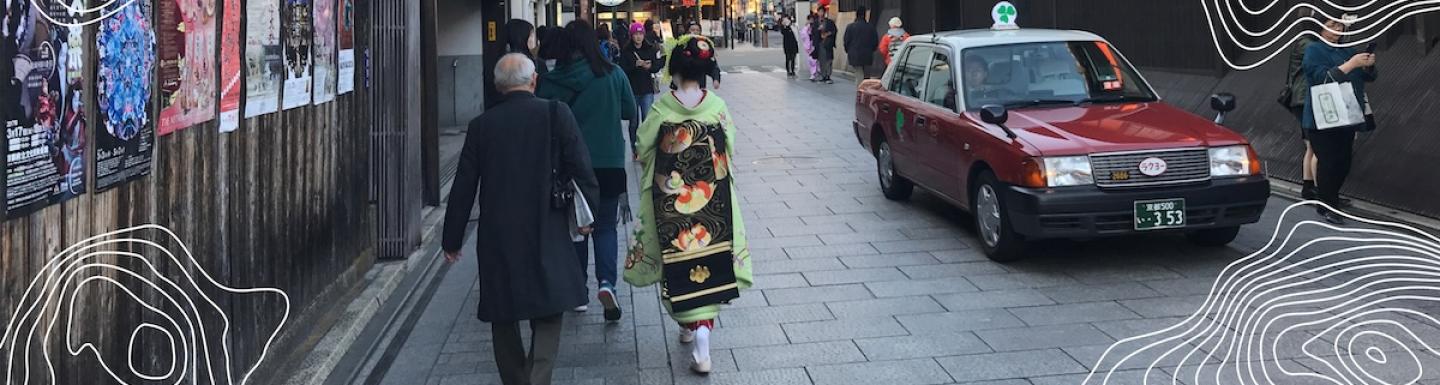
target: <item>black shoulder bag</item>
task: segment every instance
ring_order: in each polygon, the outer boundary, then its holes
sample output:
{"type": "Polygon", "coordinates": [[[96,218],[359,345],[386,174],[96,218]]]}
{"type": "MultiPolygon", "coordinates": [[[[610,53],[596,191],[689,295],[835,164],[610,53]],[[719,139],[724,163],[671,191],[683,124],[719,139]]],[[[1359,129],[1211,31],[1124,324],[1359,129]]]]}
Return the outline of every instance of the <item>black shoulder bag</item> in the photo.
{"type": "Polygon", "coordinates": [[[557,112],[557,102],[552,100],[549,104],[548,129],[550,138],[551,166],[551,207],[557,209],[566,209],[571,207],[575,192],[570,183],[571,178],[562,171],[562,151],[555,128],[557,112]]]}

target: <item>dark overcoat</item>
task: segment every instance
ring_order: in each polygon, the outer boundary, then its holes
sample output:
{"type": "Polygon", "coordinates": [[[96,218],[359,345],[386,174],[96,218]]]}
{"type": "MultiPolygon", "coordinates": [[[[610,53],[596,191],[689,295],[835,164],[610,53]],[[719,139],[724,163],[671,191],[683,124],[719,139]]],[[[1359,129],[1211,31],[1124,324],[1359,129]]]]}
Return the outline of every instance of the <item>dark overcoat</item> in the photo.
{"type": "Polygon", "coordinates": [[[450,195],[444,226],[443,245],[446,251],[456,251],[462,247],[468,220],[478,194],[480,212],[476,240],[479,274],[478,319],[489,322],[506,322],[551,316],[587,303],[584,273],[575,261],[576,255],[570,236],[569,221],[566,210],[551,208],[551,165],[555,163],[551,148],[558,148],[560,168],[573,178],[589,202],[596,202],[598,185],[589,161],[590,157],[571,111],[564,103],[555,102],[555,114],[551,114],[551,102],[524,91],[506,94],[503,102],[471,121],[450,195]],[[556,137],[555,145],[550,144],[552,132],[556,137]]]}

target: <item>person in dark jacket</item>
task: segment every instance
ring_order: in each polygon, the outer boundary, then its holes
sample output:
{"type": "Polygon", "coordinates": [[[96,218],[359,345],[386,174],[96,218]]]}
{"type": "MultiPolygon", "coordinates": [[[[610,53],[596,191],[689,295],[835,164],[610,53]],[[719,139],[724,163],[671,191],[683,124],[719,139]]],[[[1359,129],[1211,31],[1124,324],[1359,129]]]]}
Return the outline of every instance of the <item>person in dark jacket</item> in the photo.
{"type": "Polygon", "coordinates": [[[505,95],[503,101],[470,122],[448,204],[442,242],[447,262],[459,261],[469,217],[478,194],[480,214],[475,240],[475,255],[479,271],[478,319],[491,324],[496,362],[503,384],[549,385],[559,345],[565,311],[586,302],[583,282],[576,279],[584,270],[575,264],[568,208],[555,208],[551,203],[552,168],[557,168],[574,180],[580,195],[592,200],[599,193],[587,150],[570,109],[561,103],[538,99],[532,94],[536,80],[533,61],[520,53],[507,54],[496,64],[496,87],[505,95]],[[527,319],[532,330],[531,351],[526,354],[517,322],[527,319]]]}
{"type": "Polygon", "coordinates": [[[875,28],[867,19],[868,14],[866,7],[859,6],[856,12],[856,20],[847,26],[844,36],[844,44],[849,65],[857,77],[869,78],[873,77],[874,55],[879,43],[879,35],[875,28]]]}
{"type": "Polygon", "coordinates": [[[786,59],[785,64],[788,78],[797,78],[796,69],[796,57],[799,51],[799,43],[793,28],[793,22],[789,16],[782,16],[779,27],[783,40],[783,49],[786,59]]]}
{"type": "MultiPolygon", "coordinates": [[[[627,77],[621,69],[601,56],[594,27],[586,20],[569,22],[549,53],[556,56],[557,65],[541,79],[536,96],[562,101],[571,107],[586,143],[599,185],[598,199],[589,201],[595,216],[594,232],[588,239],[574,244],[579,266],[587,266],[593,241],[595,276],[599,289],[597,298],[604,307],[606,320],[617,321],[622,315],[613,289],[618,275],[617,213],[620,200],[626,190],[625,130],[620,125],[622,120],[638,119],[637,105],[627,77]]],[[[584,274],[576,277],[584,282],[584,274]]]]}
{"type": "Polygon", "coordinates": [[[820,67],[820,80],[828,84],[833,84],[832,76],[838,30],[834,20],[830,18],[827,7],[820,8],[820,17],[817,22],[816,34],[817,42],[819,42],[816,47],[817,57],[820,67]]]}
{"type": "Polygon", "coordinates": [[[637,102],[638,118],[629,120],[629,134],[632,150],[637,142],[635,134],[640,124],[646,117],[655,99],[656,90],[654,86],[655,76],[665,67],[664,56],[660,54],[660,47],[652,43],[647,39],[645,25],[636,22],[630,29],[630,37],[627,41],[618,60],[629,80],[631,88],[637,102]]]}
{"type": "Polygon", "coordinates": [[[507,53],[520,53],[536,62],[536,73],[542,75],[548,71],[548,69],[543,61],[537,60],[540,45],[539,34],[536,28],[528,21],[521,19],[512,19],[506,23],[506,44],[507,53]]]}
{"type": "MultiPolygon", "coordinates": [[[[1365,92],[1365,83],[1377,80],[1375,53],[1358,52],[1356,48],[1338,47],[1331,44],[1337,44],[1346,26],[1345,22],[1338,20],[1329,20],[1321,36],[1324,41],[1307,46],[1300,70],[1311,87],[1332,82],[1350,82],[1361,109],[1370,115],[1370,107],[1365,92]]],[[[1336,127],[1320,130],[1317,125],[1311,101],[1307,97],[1302,116],[1302,129],[1307,130],[1307,135],[1318,161],[1315,178],[1318,199],[1338,210],[1345,207],[1338,195],[1350,172],[1354,140],[1357,132],[1365,129],[1366,123],[1343,127],[1336,127]]],[[[1317,205],[1317,212],[1328,222],[1335,224],[1344,224],[1343,216],[1336,212],[1317,205]]]]}
{"type": "MultiPolygon", "coordinates": [[[[1305,52],[1310,44],[1314,43],[1318,40],[1310,35],[1302,35],[1291,47],[1289,57],[1286,82],[1291,97],[1287,102],[1287,107],[1297,120],[1297,124],[1301,123],[1304,105],[1308,97],[1309,84],[1301,70],[1305,52]]],[[[1301,193],[1302,199],[1312,200],[1317,198],[1315,186],[1315,169],[1318,162],[1308,138],[1306,130],[1300,129],[1301,137],[1306,149],[1301,159],[1302,171],[1302,186],[1301,193]]],[[[1306,8],[1298,10],[1297,18],[1313,17],[1313,10],[1306,8]]]]}

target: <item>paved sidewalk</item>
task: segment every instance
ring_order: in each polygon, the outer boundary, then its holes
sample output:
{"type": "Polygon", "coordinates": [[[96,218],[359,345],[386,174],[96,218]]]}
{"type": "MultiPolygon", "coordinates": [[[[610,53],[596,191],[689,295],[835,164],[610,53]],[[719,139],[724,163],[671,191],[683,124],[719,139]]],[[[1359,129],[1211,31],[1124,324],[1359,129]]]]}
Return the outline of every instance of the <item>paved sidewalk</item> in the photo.
{"type": "MultiPolygon", "coordinates": [[[[617,324],[604,324],[598,311],[567,318],[556,384],[960,384],[1017,385],[1080,384],[1101,353],[1114,341],[1172,325],[1198,308],[1222,267],[1268,241],[1284,201],[1273,199],[1264,223],[1246,227],[1232,248],[1192,248],[1177,234],[1083,242],[1054,242],[1041,245],[1035,258],[1007,265],[990,262],[976,249],[968,216],[921,192],[904,204],[883,199],[874,177],[874,159],[857,144],[850,127],[855,85],[785,81],[783,74],[745,73],[726,76],[721,96],[725,98],[739,127],[736,168],[755,265],[756,287],[722,312],[713,340],[714,373],[706,379],[688,372],[688,348],[676,342],[676,327],[661,311],[655,288],[618,288],[627,315],[617,324]]],[[[497,384],[488,325],[475,320],[475,263],[470,246],[463,262],[451,268],[386,378],[385,384],[497,384]]],[[[1152,383],[1169,383],[1169,375],[1151,373],[1152,383]]],[[[1132,371],[1125,383],[1138,383],[1142,372],[1132,371]]]]}

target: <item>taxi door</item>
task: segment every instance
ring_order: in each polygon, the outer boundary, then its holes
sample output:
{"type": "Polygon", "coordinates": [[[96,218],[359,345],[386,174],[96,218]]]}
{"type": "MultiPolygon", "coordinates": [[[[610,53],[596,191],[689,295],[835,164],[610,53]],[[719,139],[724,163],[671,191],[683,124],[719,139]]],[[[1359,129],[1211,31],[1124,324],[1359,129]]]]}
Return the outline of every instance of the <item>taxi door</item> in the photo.
{"type": "Polygon", "coordinates": [[[900,55],[889,79],[886,96],[877,100],[877,119],[884,130],[892,151],[897,170],[913,182],[927,188],[933,187],[935,173],[924,158],[925,154],[918,141],[922,136],[929,135],[921,131],[924,118],[917,119],[916,110],[924,104],[920,99],[924,86],[924,74],[932,55],[933,47],[925,45],[916,45],[912,44],[900,55]]]}
{"type": "Polygon", "coordinates": [[[964,197],[963,170],[968,163],[956,146],[960,117],[956,108],[959,98],[956,92],[954,73],[949,49],[942,47],[932,47],[932,58],[925,66],[919,102],[914,108],[914,125],[917,129],[916,146],[932,175],[926,186],[958,203],[964,197]]]}

